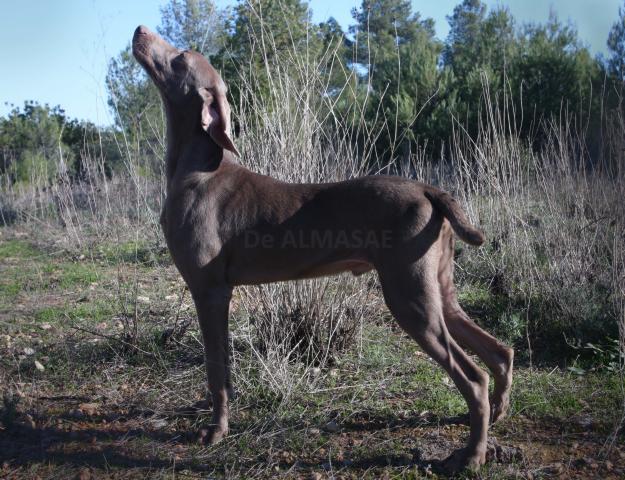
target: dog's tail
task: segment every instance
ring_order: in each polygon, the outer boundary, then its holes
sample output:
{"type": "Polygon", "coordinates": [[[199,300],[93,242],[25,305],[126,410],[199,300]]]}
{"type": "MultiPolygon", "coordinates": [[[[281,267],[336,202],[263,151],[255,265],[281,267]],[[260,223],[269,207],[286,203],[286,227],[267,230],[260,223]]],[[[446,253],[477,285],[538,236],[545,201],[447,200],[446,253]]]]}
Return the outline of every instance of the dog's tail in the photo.
{"type": "Polygon", "coordinates": [[[465,213],[457,202],[449,193],[432,187],[425,190],[425,195],[431,202],[435,208],[447,218],[456,234],[462,240],[470,245],[479,246],[483,244],[485,240],[484,234],[478,229],[471,225],[465,213]]]}

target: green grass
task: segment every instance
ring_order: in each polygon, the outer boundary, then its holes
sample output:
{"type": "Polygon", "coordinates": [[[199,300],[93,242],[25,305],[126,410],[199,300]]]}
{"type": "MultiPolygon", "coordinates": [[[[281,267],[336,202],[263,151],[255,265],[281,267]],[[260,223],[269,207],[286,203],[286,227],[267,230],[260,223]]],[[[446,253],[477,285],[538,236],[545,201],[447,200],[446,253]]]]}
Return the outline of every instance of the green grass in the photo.
{"type": "MultiPolygon", "coordinates": [[[[171,260],[167,251],[157,248],[144,241],[127,241],[117,243],[98,245],[95,250],[95,258],[101,259],[112,265],[123,263],[132,264],[136,264],[155,267],[154,266],[171,264],[171,260]]],[[[87,256],[91,252],[85,252],[87,256]]]]}
{"type": "Polygon", "coordinates": [[[14,300],[17,295],[24,289],[25,279],[26,275],[24,270],[24,266],[33,262],[35,258],[41,257],[42,253],[30,243],[22,240],[11,239],[0,241],[0,307],[7,305],[14,300]]]}
{"type": "Polygon", "coordinates": [[[68,289],[81,286],[83,287],[95,282],[99,279],[98,271],[93,265],[77,263],[66,263],[59,266],[58,271],[59,273],[57,287],[60,289],[68,289]]]}
{"type": "Polygon", "coordinates": [[[109,319],[114,312],[114,308],[110,303],[102,301],[93,302],[70,305],[44,307],[38,310],[34,314],[34,318],[36,322],[56,324],[55,323],[66,321],[75,322],[81,322],[89,324],[95,324],[109,319]]]}
{"type": "Polygon", "coordinates": [[[549,371],[541,369],[534,370],[520,369],[516,373],[512,399],[512,410],[514,415],[522,415],[535,419],[556,419],[563,422],[569,421],[574,417],[584,416],[592,419],[595,424],[605,429],[611,429],[622,408],[623,379],[616,374],[608,371],[587,372],[584,376],[560,370],[553,370],[549,371]]]}
{"type": "Polygon", "coordinates": [[[70,291],[86,287],[98,280],[100,269],[91,262],[83,260],[74,260],[56,255],[54,256],[46,254],[24,241],[10,240],[0,242],[0,258],[14,260],[3,264],[1,268],[0,287],[0,306],[7,308],[20,294],[24,295],[42,293],[70,291]]]}
{"type": "Polygon", "coordinates": [[[46,260],[42,262],[25,260],[18,265],[13,265],[3,269],[3,275],[0,281],[0,306],[7,308],[21,295],[32,295],[44,293],[61,293],[65,291],[74,291],[78,289],[83,289],[99,279],[98,271],[93,265],[70,262],[61,262],[53,260],[46,260]]]}
{"type": "Polygon", "coordinates": [[[22,240],[11,239],[0,241],[0,259],[15,258],[23,259],[40,255],[43,253],[30,243],[22,240]]]}
{"type": "Polygon", "coordinates": [[[22,282],[18,281],[13,281],[9,278],[5,277],[0,282],[0,305],[4,304],[5,301],[10,301],[14,299],[20,292],[23,288],[22,282]]]}

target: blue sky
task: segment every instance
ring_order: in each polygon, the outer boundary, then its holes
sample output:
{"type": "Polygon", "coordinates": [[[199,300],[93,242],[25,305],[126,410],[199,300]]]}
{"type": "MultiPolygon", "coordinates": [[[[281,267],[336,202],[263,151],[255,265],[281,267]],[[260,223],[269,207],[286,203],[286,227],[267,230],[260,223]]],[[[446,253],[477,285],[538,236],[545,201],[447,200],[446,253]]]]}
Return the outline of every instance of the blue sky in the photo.
{"type": "MultiPolygon", "coordinates": [[[[129,41],[136,26],[141,23],[155,29],[160,20],[160,8],[167,0],[0,0],[0,63],[3,67],[0,77],[0,115],[5,115],[11,109],[5,102],[21,106],[25,100],[31,99],[52,105],[61,105],[69,116],[89,120],[99,125],[112,124],[112,117],[106,105],[106,92],[104,84],[108,59],[118,53],[129,41]]],[[[551,9],[564,21],[570,21],[577,26],[580,38],[588,45],[593,53],[605,53],[607,34],[618,15],[618,8],[623,5],[623,0],[515,0],[501,1],[485,0],[489,8],[501,5],[507,6],[518,22],[545,22],[551,9]]],[[[315,22],[334,16],[345,30],[352,22],[350,10],[360,4],[360,0],[310,0],[315,22]]],[[[413,10],[435,20],[437,35],[444,39],[448,32],[446,17],[461,0],[413,0],[413,10]]],[[[234,5],[235,0],[215,0],[219,6],[234,5]]]]}

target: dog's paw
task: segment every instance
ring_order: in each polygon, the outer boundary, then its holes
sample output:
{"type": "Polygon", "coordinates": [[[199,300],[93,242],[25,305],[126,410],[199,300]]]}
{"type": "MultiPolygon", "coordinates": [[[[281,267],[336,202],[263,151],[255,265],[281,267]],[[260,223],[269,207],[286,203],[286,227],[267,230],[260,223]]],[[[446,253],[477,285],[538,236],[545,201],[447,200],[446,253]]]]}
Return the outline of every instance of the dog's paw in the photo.
{"type": "Polygon", "coordinates": [[[490,424],[493,424],[501,420],[506,417],[509,408],[510,402],[510,394],[509,390],[503,392],[499,392],[491,397],[490,402],[490,424]]]}
{"type": "Polygon", "coordinates": [[[446,474],[451,475],[467,470],[475,472],[486,462],[486,457],[485,452],[473,452],[465,448],[454,450],[442,463],[442,469],[446,474]]]}
{"type": "Polygon", "coordinates": [[[197,438],[197,443],[204,445],[214,445],[220,442],[228,433],[227,429],[222,428],[217,425],[209,425],[209,426],[202,428],[198,431],[197,438]]]}

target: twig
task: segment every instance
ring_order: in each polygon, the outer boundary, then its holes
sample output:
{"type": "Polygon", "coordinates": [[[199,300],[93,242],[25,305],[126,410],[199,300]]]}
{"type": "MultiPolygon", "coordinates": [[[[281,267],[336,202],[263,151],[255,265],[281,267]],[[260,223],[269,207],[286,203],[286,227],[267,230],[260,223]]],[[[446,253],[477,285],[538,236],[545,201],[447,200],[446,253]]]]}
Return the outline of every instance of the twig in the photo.
{"type": "Polygon", "coordinates": [[[133,348],[133,349],[151,357],[156,358],[156,356],[154,353],[146,351],[133,344],[114,336],[104,334],[80,327],[71,324],[70,328],[75,329],[73,330],[79,331],[110,340],[118,342],[126,346],[133,348]]]}

